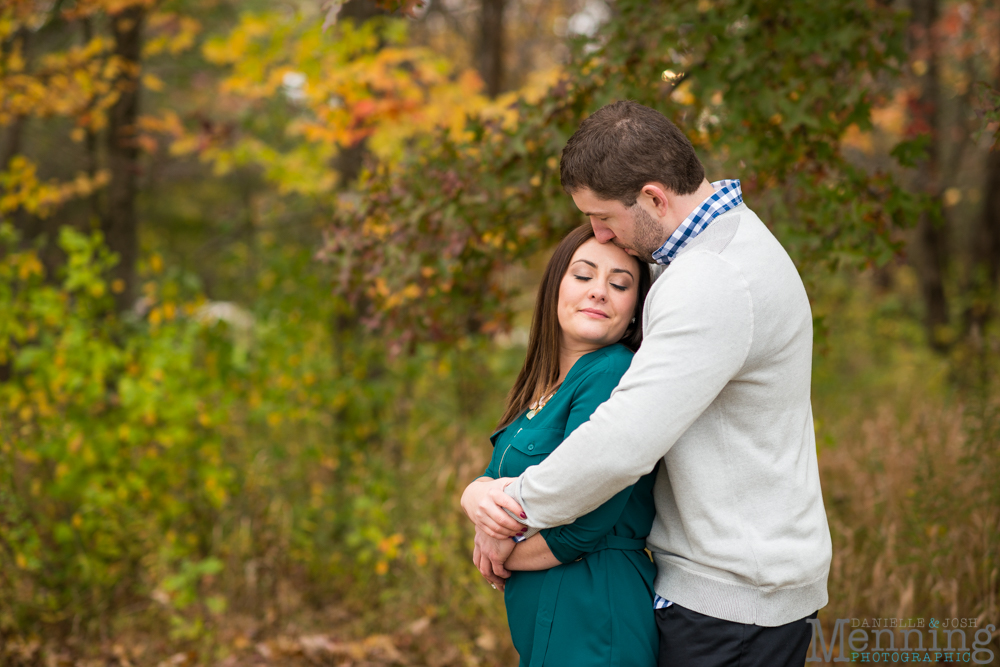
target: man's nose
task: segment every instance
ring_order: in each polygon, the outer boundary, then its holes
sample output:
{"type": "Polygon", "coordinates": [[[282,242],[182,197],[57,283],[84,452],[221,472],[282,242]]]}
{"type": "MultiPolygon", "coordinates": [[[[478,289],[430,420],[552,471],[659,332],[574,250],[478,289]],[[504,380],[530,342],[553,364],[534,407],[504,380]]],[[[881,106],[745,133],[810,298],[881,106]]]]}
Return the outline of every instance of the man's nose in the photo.
{"type": "Polygon", "coordinates": [[[591,220],[592,227],[594,231],[596,240],[600,243],[606,243],[615,238],[615,234],[606,226],[597,221],[591,220]]]}

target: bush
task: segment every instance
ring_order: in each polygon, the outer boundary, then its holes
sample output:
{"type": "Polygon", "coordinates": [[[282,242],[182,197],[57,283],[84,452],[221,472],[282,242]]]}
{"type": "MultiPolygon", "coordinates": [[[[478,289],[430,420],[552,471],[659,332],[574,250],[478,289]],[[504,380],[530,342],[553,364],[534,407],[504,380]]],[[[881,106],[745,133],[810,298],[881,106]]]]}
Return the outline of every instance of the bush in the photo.
{"type": "Polygon", "coordinates": [[[105,274],[112,261],[98,235],[63,229],[59,241],[68,258],[59,276],[47,276],[33,250],[18,250],[14,232],[4,226],[0,267],[0,356],[5,379],[0,384],[0,595],[11,602],[0,608],[0,631],[43,633],[106,630],[127,608],[152,621],[166,617],[176,640],[209,637],[218,613],[233,609],[274,620],[300,604],[349,599],[408,604],[408,616],[454,612],[475,619],[485,606],[496,616],[499,600],[474,591],[466,547],[471,534],[455,511],[456,492],[486,463],[490,428],[507,383],[491,379],[517,370],[500,355],[472,381],[494,409],[460,414],[451,370],[457,359],[481,359],[482,350],[471,342],[446,353],[424,348],[408,359],[388,360],[379,342],[365,334],[328,292],[329,279],[302,248],[270,247],[252,310],[206,301],[186,277],[162,269],[159,259],[148,260],[140,312],[116,315],[105,274]]]}

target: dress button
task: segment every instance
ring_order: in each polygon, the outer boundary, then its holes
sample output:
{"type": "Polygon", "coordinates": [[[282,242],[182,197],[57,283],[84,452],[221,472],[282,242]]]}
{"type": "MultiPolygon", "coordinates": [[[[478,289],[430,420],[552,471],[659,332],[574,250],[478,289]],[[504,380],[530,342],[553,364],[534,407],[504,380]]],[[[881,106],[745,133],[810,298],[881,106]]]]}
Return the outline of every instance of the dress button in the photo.
{"type": "Polygon", "coordinates": [[[531,451],[535,448],[534,447],[533,442],[531,445],[530,443],[527,447],[528,450],[531,451]]]}

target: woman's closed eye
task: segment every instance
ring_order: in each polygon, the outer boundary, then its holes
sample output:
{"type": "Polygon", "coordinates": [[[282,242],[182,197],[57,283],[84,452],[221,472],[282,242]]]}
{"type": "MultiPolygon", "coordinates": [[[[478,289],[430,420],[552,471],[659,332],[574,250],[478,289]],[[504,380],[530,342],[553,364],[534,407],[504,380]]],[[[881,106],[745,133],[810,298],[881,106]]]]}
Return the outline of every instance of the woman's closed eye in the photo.
{"type": "MultiPolygon", "coordinates": [[[[622,292],[630,290],[630,286],[626,285],[621,285],[613,283],[609,283],[611,287],[617,290],[622,292]]],[[[574,278],[580,281],[586,282],[591,280],[593,276],[587,276],[576,274],[574,274],[574,278]]]]}

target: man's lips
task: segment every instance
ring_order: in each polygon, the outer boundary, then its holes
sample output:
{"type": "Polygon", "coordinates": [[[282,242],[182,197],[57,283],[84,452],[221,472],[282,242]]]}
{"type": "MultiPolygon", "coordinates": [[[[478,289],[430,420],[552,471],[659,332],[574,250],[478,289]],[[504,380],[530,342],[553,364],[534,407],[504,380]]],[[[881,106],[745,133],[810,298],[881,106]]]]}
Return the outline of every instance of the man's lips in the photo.
{"type": "Polygon", "coordinates": [[[580,313],[581,312],[589,315],[592,317],[608,319],[610,317],[603,312],[595,309],[588,308],[586,309],[581,309],[580,313]]]}

